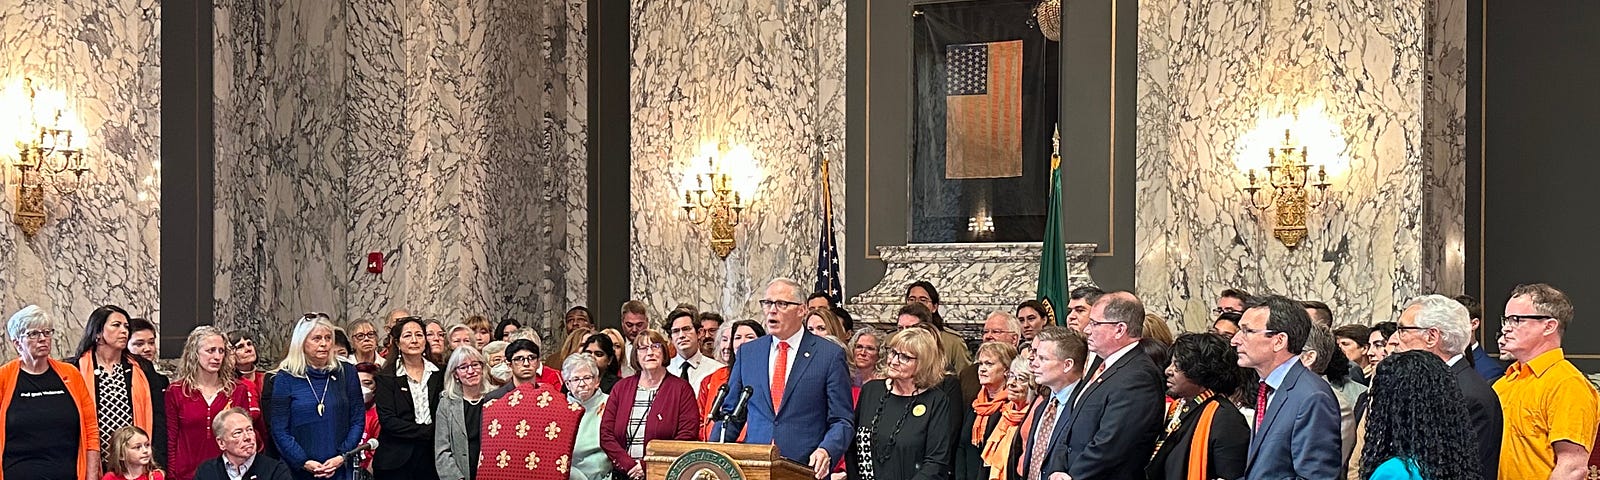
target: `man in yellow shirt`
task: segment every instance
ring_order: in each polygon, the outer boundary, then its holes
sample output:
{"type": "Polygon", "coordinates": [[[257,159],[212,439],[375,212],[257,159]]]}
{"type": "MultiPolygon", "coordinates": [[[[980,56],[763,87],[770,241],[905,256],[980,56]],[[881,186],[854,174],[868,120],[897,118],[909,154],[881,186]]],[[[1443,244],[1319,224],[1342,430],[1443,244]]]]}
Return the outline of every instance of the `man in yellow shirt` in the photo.
{"type": "Polygon", "coordinates": [[[1573,316],[1573,307],[1565,293],[1545,284],[1517,285],[1505,308],[1501,330],[1503,337],[1502,349],[1517,360],[1494,385],[1504,411],[1504,435],[1498,472],[1501,479],[1543,479],[1582,480],[1586,473],[1586,464],[1600,425],[1600,394],[1565,357],[1561,347],[1562,337],[1573,316]]]}

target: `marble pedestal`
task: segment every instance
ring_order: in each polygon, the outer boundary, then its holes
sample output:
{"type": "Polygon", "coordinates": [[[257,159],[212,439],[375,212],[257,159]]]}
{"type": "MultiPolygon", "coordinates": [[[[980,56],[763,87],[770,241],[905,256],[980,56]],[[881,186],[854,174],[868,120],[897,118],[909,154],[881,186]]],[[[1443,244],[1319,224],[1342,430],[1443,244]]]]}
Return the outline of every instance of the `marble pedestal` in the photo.
{"type": "MultiPolygon", "coordinates": [[[[933,283],[940,296],[940,312],[949,328],[971,341],[981,338],[983,321],[988,314],[996,310],[1014,312],[1017,304],[1036,297],[1042,243],[967,243],[963,244],[919,244],[878,247],[881,257],[887,265],[885,276],[876,286],[848,300],[846,306],[858,324],[892,327],[895,313],[905,302],[906,287],[912,282],[923,280],[933,283]]],[[[1095,284],[1089,276],[1088,262],[1096,248],[1096,244],[1066,244],[1069,281],[1072,287],[1095,284]]]]}

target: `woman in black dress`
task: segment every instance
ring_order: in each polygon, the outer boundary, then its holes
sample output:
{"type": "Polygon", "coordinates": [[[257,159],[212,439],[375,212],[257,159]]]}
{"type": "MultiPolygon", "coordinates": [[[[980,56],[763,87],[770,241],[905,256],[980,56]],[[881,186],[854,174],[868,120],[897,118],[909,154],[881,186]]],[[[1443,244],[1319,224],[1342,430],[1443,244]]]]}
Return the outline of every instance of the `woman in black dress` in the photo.
{"type": "Polygon", "coordinates": [[[949,478],[951,471],[951,442],[956,428],[949,396],[937,387],[944,378],[946,360],[936,337],[925,329],[909,328],[892,335],[887,341],[885,379],[868,382],[862,388],[856,410],[856,433],[848,451],[846,464],[849,478],[862,480],[895,479],[931,480],[949,478]]]}

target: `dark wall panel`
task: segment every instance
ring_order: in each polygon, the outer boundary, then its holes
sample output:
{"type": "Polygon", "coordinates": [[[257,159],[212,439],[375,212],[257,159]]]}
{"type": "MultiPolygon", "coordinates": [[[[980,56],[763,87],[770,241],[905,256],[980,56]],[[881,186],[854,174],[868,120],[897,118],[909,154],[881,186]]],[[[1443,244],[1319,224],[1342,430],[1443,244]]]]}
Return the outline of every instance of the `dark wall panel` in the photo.
{"type": "MultiPolygon", "coordinates": [[[[1474,6],[1483,10],[1483,68],[1477,81],[1483,90],[1481,155],[1482,289],[1487,317],[1496,318],[1502,313],[1507,293],[1518,283],[1547,282],[1565,291],[1572,299],[1578,316],[1566,334],[1565,346],[1568,356],[1589,372],[1600,368],[1600,326],[1591,312],[1600,312],[1600,284],[1594,277],[1600,270],[1600,251],[1589,245],[1600,233],[1600,217],[1591,210],[1600,205],[1600,189],[1593,184],[1600,176],[1593,140],[1600,108],[1600,56],[1594,55],[1600,48],[1600,3],[1584,0],[1554,0],[1545,2],[1485,3],[1474,6]]],[[[1498,328],[1498,321],[1489,321],[1490,327],[1498,328]]]]}

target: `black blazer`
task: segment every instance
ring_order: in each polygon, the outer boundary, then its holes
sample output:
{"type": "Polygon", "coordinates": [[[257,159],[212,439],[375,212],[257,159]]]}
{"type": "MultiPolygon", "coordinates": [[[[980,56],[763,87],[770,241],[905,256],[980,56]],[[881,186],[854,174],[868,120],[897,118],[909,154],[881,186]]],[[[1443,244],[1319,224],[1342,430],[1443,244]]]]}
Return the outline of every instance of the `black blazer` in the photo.
{"type": "MultiPolygon", "coordinates": [[[[419,424],[414,421],[416,412],[411,395],[409,381],[405,378],[391,374],[377,374],[375,380],[374,404],[380,421],[379,447],[373,456],[373,469],[401,469],[414,457],[434,458],[434,424],[419,424]]],[[[430,412],[436,412],[439,404],[445,373],[442,368],[428,378],[430,412]]]]}
{"type": "Polygon", "coordinates": [[[1480,475],[1488,480],[1496,477],[1498,470],[1498,463],[1503,431],[1503,414],[1497,394],[1477,370],[1464,358],[1451,367],[1451,371],[1456,377],[1464,396],[1471,426],[1475,431],[1477,443],[1477,455],[1480,465],[1480,475]]]}
{"type": "Polygon", "coordinates": [[[1211,479],[1217,478],[1236,479],[1245,475],[1251,431],[1243,415],[1235,405],[1222,395],[1215,395],[1189,410],[1177,429],[1165,439],[1145,470],[1146,478],[1150,480],[1183,480],[1187,478],[1189,453],[1203,410],[1212,403],[1219,405],[1212,422],[1209,438],[1208,461],[1204,478],[1211,479]]]}
{"type": "MultiPolygon", "coordinates": [[[[1071,418],[1060,441],[1065,443],[1066,452],[1053,447],[1041,473],[1064,472],[1077,479],[1141,480],[1149,458],[1140,452],[1153,452],[1156,438],[1162,431],[1165,379],[1161,370],[1141,347],[1135,345],[1092,382],[1078,384],[1071,397],[1071,418]]],[[[1089,376],[1099,365],[1093,365],[1085,371],[1085,382],[1089,376]]]]}
{"type": "MultiPolygon", "coordinates": [[[[290,470],[281,460],[258,454],[243,478],[247,480],[293,480],[290,470]]],[[[230,480],[221,456],[204,461],[197,469],[194,480],[230,480]]]]}

